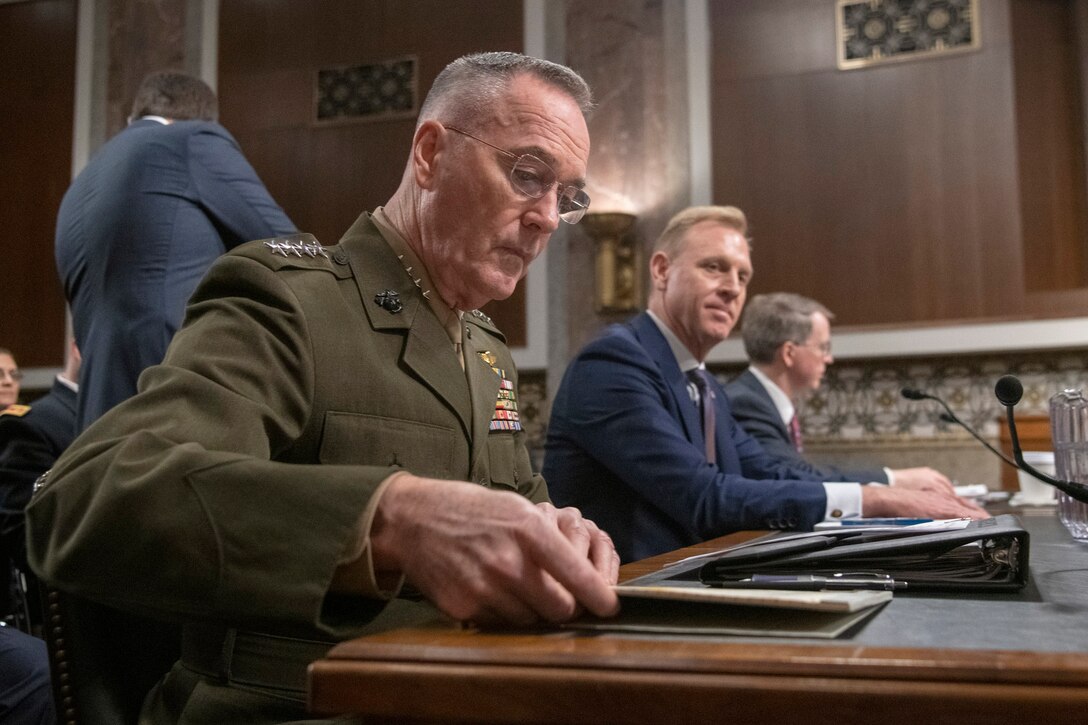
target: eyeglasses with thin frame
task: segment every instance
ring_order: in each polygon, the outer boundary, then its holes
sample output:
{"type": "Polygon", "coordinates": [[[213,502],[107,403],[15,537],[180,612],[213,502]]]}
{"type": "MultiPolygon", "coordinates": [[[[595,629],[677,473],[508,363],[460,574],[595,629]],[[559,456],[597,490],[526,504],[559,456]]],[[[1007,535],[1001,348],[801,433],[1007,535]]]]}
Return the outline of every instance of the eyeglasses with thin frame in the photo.
{"type": "Polygon", "coordinates": [[[9,369],[11,370],[0,369],[0,378],[9,377],[13,381],[17,383],[23,379],[24,373],[18,369],[9,369]]]}
{"type": "Polygon", "coordinates": [[[824,357],[831,357],[832,353],[831,341],[823,343],[803,342],[794,342],[794,344],[800,347],[808,347],[817,351],[824,357]]]}
{"type": "Polygon", "coordinates": [[[585,214],[590,204],[590,198],[584,190],[574,186],[559,183],[554,170],[546,163],[532,154],[517,155],[494,145],[467,132],[451,126],[444,126],[449,130],[472,139],[496,150],[514,160],[510,175],[510,181],[516,190],[531,198],[541,198],[555,185],[557,189],[557,205],[560,219],[569,224],[577,224],[585,214]]]}

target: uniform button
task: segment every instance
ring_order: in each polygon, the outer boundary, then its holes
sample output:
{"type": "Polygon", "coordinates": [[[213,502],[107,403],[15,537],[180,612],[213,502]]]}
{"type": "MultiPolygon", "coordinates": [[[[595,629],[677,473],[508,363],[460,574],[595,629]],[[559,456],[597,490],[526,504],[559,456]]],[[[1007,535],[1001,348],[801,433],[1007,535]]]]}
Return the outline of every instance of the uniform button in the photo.
{"type": "Polygon", "coordinates": [[[348,262],[347,253],[342,249],[338,249],[334,252],[332,260],[336,263],[342,265],[346,265],[348,262]]]}
{"type": "Polygon", "coordinates": [[[844,515],[843,514],[842,510],[838,509],[835,509],[831,511],[830,516],[833,518],[840,518],[844,515]]]}

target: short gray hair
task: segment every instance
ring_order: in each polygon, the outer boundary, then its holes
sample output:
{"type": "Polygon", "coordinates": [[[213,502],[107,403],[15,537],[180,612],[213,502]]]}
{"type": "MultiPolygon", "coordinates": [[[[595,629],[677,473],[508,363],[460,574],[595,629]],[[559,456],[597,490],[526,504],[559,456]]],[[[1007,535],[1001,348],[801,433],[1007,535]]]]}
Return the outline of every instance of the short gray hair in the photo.
{"type": "Polygon", "coordinates": [[[476,128],[511,81],[520,75],[529,75],[545,82],[565,93],[577,104],[585,117],[593,108],[592,93],[587,83],[579,74],[567,67],[553,62],[512,52],[487,52],[462,56],[451,62],[437,76],[421,108],[418,123],[433,119],[454,125],[476,128]]]}
{"type": "Polygon", "coordinates": [[[686,208],[672,217],[654,244],[653,252],[663,252],[671,261],[679,253],[685,234],[696,224],[706,221],[716,222],[739,233],[746,238],[748,226],[744,212],[735,206],[695,206],[686,208]]]}
{"type": "Polygon", "coordinates": [[[812,331],[812,313],[821,313],[830,321],[835,317],[825,306],[814,300],[797,294],[780,292],[753,296],[749,301],[743,316],[742,335],[746,352],[750,361],[764,364],[771,363],[779,347],[786,342],[805,343],[812,331]]]}

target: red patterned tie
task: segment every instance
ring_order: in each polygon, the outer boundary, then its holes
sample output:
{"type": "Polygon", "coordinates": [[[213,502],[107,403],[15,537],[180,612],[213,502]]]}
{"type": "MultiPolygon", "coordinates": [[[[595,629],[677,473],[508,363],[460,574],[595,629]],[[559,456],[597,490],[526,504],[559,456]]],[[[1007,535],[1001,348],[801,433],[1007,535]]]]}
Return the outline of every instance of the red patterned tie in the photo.
{"type": "Polygon", "coordinates": [[[795,414],[791,420],[789,425],[791,441],[798,453],[803,453],[803,444],[800,425],[798,416],[795,414]]]}

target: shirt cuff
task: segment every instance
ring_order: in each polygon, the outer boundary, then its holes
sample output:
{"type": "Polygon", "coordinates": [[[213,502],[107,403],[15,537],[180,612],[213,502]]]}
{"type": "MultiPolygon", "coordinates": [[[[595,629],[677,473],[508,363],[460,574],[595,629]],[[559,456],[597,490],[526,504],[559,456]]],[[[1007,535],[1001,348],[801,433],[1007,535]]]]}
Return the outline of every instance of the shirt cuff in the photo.
{"type": "Polygon", "coordinates": [[[895,486],[895,475],[893,470],[887,467],[883,467],[887,480],[888,485],[895,486]]]}
{"type": "Polygon", "coordinates": [[[397,471],[382,481],[378,486],[360,517],[356,538],[340,560],[330,588],[334,592],[359,595],[369,598],[388,600],[395,598],[404,585],[404,574],[383,573],[380,580],[374,567],[370,542],[370,532],[379,502],[385,490],[393,480],[409,474],[405,471],[397,471]]]}
{"type": "Polygon", "coordinates": [[[824,521],[835,521],[844,518],[853,518],[861,516],[862,497],[860,484],[839,482],[835,483],[823,483],[827,500],[824,521]]]}

